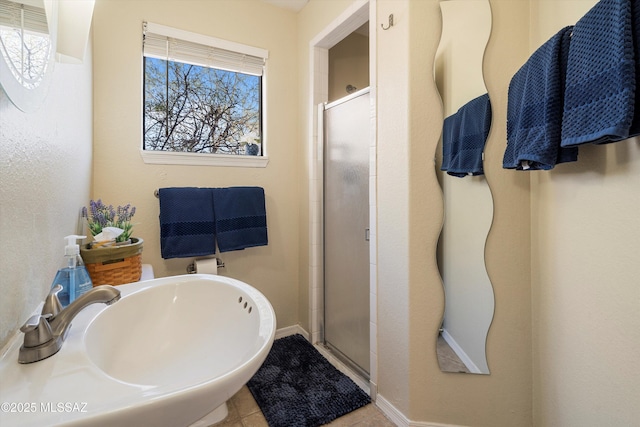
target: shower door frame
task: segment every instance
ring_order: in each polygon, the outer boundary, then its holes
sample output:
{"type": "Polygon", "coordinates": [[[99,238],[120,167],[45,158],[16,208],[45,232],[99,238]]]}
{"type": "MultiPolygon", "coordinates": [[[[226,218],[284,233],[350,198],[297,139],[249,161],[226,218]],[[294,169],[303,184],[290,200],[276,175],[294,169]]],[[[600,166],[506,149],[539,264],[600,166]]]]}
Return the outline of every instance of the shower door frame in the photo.
{"type": "Polygon", "coordinates": [[[377,304],[376,289],[377,285],[376,206],[376,152],[377,131],[376,122],[376,29],[377,25],[376,10],[376,0],[356,0],[350,7],[310,41],[310,93],[307,160],[308,164],[309,226],[308,267],[308,314],[309,340],[339,368],[342,362],[323,352],[324,303],[323,298],[323,213],[323,133],[319,125],[322,112],[321,104],[328,102],[328,50],[345,37],[368,21],[369,25],[370,103],[369,187],[370,237],[369,253],[370,279],[370,364],[368,381],[357,374],[346,373],[375,400],[377,395],[377,339],[376,310],[377,304]]]}

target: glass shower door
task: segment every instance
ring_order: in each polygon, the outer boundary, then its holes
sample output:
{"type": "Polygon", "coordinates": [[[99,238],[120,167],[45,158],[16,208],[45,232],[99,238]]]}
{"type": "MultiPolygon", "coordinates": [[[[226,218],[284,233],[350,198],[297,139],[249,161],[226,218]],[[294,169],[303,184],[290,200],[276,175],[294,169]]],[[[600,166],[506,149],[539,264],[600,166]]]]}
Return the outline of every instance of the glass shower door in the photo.
{"type": "Polygon", "coordinates": [[[324,344],[364,376],[369,377],[369,309],[369,155],[370,115],[369,90],[365,89],[347,97],[329,104],[325,107],[324,120],[324,344]]]}

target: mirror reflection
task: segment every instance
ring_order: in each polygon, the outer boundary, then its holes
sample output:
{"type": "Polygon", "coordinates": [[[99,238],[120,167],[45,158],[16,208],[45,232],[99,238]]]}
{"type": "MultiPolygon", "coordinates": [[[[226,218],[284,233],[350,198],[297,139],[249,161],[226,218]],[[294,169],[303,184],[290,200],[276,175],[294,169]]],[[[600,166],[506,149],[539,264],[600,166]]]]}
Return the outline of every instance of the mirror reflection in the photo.
{"type": "Polygon", "coordinates": [[[483,173],[483,149],[491,122],[491,110],[482,72],[483,57],[491,29],[491,12],[489,0],[443,0],[440,4],[443,21],[442,35],[435,62],[435,79],[443,104],[445,120],[442,139],[436,154],[436,167],[443,194],[445,215],[443,227],[438,245],[438,263],[445,293],[445,309],[437,346],[438,359],[441,371],[489,374],[486,357],[486,337],[493,317],[494,305],[493,290],[484,264],[484,246],[493,216],[493,203],[490,191],[483,173]]]}
{"type": "Polygon", "coordinates": [[[46,92],[46,87],[53,64],[53,42],[43,0],[0,0],[0,82],[5,92],[14,104],[23,111],[29,111],[36,108],[46,92]]]}

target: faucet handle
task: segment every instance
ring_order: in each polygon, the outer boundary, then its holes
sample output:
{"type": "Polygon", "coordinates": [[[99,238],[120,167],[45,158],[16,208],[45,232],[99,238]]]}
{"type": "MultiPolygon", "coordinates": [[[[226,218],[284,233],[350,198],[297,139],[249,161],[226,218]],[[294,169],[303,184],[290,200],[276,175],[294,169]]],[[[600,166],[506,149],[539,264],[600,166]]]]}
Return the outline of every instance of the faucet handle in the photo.
{"type": "Polygon", "coordinates": [[[52,315],[39,315],[37,314],[30,317],[20,329],[25,334],[24,343],[24,347],[28,348],[37,346],[50,341],[53,339],[53,335],[48,319],[52,315]]]}
{"type": "Polygon", "coordinates": [[[44,317],[48,315],[53,318],[63,309],[58,297],[58,293],[64,288],[58,284],[51,289],[45,300],[41,313],[44,317]]]}

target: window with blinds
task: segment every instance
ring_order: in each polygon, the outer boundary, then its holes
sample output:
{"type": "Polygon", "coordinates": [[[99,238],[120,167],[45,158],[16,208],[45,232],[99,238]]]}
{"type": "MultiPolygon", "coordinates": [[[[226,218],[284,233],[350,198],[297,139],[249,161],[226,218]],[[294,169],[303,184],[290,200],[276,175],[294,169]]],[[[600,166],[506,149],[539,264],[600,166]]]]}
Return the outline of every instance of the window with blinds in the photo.
{"type": "Polygon", "coordinates": [[[259,156],[264,155],[263,120],[263,82],[268,51],[258,48],[151,23],[143,23],[144,94],[143,150],[224,155],[259,156]]]}

